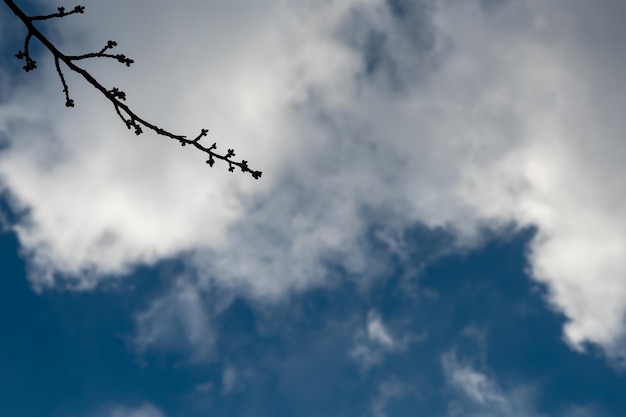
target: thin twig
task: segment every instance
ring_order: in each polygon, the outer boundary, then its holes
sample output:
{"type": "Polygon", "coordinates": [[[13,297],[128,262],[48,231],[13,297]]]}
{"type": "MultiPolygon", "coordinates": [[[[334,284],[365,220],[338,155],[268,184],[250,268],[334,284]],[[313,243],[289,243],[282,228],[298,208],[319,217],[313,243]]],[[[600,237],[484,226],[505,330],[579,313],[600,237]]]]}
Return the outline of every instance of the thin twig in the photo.
{"type": "Polygon", "coordinates": [[[69,89],[64,77],[63,73],[60,67],[59,60],[55,55],[54,61],[55,59],[55,66],[60,79],[63,86],[63,91],[65,95],[66,101],[66,107],[74,107],[74,102],[69,96],[69,89]]]}

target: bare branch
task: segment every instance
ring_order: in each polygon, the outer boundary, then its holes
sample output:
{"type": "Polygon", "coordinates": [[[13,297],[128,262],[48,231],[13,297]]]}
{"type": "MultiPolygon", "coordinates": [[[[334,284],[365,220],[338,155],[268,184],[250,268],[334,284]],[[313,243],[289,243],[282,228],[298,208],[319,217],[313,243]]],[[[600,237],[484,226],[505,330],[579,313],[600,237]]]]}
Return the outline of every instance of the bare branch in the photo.
{"type": "Polygon", "coordinates": [[[47,20],[53,18],[61,18],[73,14],[80,13],[80,14],[84,13],[85,7],[79,5],[69,12],[66,12],[64,7],[58,7],[58,12],[53,14],[42,16],[34,16],[28,18],[32,21],[41,20],[47,20]]]}
{"type": "Polygon", "coordinates": [[[36,62],[31,58],[29,50],[30,41],[32,38],[33,34],[29,32],[25,38],[24,47],[24,51],[19,50],[16,54],[15,57],[20,60],[25,59],[26,63],[22,68],[27,72],[36,69],[36,62]]]}
{"type": "Polygon", "coordinates": [[[24,24],[28,31],[25,38],[24,51],[17,51],[16,58],[27,61],[23,68],[26,72],[36,69],[36,62],[30,56],[29,47],[30,41],[34,36],[53,55],[56,69],[62,84],[67,107],[74,107],[74,102],[69,95],[69,89],[60,65],[61,62],[72,71],[79,74],[90,84],[99,91],[112,103],[117,114],[129,129],[134,129],[136,136],[144,132],[143,127],[151,130],[159,135],[178,141],[182,146],[191,145],[210,156],[206,163],[212,167],[216,158],[228,163],[228,171],[233,172],[237,166],[242,172],[251,174],[256,180],[262,176],[262,172],[250,169],[246,160],[238,161],[233,160],[235,153],[232,149],[228,149],[225,156],[214,151],[218,148],[215,143],[207,148],[201,144],[200,140],[208,134],[208,129],[203,129],[192,141],[183,135],[177,135],[159,127],[143,119],[136,114],[125,104],[126,94],[118,88],[107,89],[101,84],[86,70],[76,65],[75,61],[93,58],[107,58],[114,59],[129,67],[134,61],[123,54],[111,54],[106,52],[117,46],[116,42],[110,40],[100,51],[80,55],[68,56],[59,51],[53,43],[34,26],[33,21],[61,18],[73,14],[84,14],[85,7],[80,5],[68,12],[63,7],[59,7],[57,13],[43,16],[28,16],[15,4],[14,0],[3,0],[7,5],[24,24]]]}
{"type": "Polygon", "coordinates": [[[64,77],[64,76],[60,67],[59,60],[56,56],[55,58],[55,63],[56,69],[60,79],[63,86],[63,91],[65,95],[66,99],[66,107],[74,107],[74,102],[69,96],[69,89],[64,77]]]}

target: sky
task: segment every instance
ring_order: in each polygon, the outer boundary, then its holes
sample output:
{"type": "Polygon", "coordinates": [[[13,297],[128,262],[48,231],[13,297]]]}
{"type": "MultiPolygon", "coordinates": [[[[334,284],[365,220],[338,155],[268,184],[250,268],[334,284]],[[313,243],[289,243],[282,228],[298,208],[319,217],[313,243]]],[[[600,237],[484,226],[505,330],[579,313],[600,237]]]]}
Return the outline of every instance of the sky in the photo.
{"type": "MultiPolygon", "coordinates": [[[[70,417],[322,416],[377,417],[602,417],[621,416],[626,405],[626,180],[623,109],[626,105],[625,1],[617,0],[183,0],[85,0],[85,14],[38,22],[38,27],[67,55],[98,51],[110,40],[135,62],[130,68],[102,57],[79,62],[107,88],[120,87],[136,114],[177,134],[194,137],[205,127],[220,151],[231,148],[264,176],[257,181],[218,162],[210,169],[201,153],[149,132],[137,137],[122,124],[109,102],[78,75],[63,69],[75,107],[68,110],[52,57],[33,40],[31,51],[38,68],[25,74],[14,54],[23,47],[26,30],[3,3],[0,16],[0,405],[2,415],[70,417]]],[[[29,15],[41,15],[76,6],[37,0],[16,0],[29,15]]]]}

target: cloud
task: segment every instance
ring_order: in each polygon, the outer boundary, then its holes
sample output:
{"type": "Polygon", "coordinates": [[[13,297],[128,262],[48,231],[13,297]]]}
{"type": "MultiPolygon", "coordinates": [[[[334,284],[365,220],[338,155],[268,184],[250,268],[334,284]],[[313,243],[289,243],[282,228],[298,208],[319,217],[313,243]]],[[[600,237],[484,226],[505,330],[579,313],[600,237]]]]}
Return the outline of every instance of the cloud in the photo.
{"type": "Polygon", "coordinates": [[[359,363],[363,370],[367,370],[373,366],[380,364],[388,354],[404,351],[408,346],[411,343],[421,340],[424,336],[410,334],[406,334],[401,337],[397,336],[391,336],[398,331],[391,332],[388,327],[383,322],[381,317],[378,312],[372,310],[368,314],[364,329],[362,328],[358,329],[353,338],[354,342],[350,353],[350,357],[359,363]]]}
{"type": "Polygon", "coordinates": [[[209,282],[255,297],[278,299],[288,293],[328,283],[327,262],[339,259],[346,272],[365,280],[385,274],[385,265],[368,250],[366,233],[374,218],[390,230],[401,230],[417,223],[451,230],[460,245],[475,245],[484,226],[496,230],[502,225],[535,226],[538,232],[528,251],[531,276],[549,286],[551,303],[569,318],[564,334],[574,348],[582,349],[585,342],[597,343],[614,357],[622,356],[623,316],[626,311],[624,190],[623,141],[624,72],[626,61],[618,40],[623,38],[624,2],[605,0],[589,5],[581,0],[488,2],[348,0],[319,3],[303,0],[287,5],[277,0],[237,2],[187,0],[182,4],[86,0],[87,13],[56,25],[64,50],[94,49],[113,36],[137,64],[129,70],[104,61],[88,63],[104,82],[124,89],[136,111],[174,131],[191,135],[208,125],[221,150],[231,146],[254,167],[266,171],[261,181],[206,167],[201,157],[156,136],[132,137],[101,98],[74,77],[67,75],[78,108],[66,111],[49,58],[39,57],[39,69],[18,84],[0,106],[0,132],[11,144],[0,156],[0,184],[11,194],[14,205],[28,213],[14,227],[30,261],[33,285],[91,288],[107,276],[128,274],[135,266],[185,254],[205,284],[209,282]]]}
{"type": "Polygon", "coordinates": [[[221,391],[223,395],[225,395],[233,391],[236,387],[239,378],[238,373],[235,367],[231,366],[227,366],[222,373],[222,389],[221,391]]]}
{"type": "Polygon", "coordinates": [[[388,331],[382,322],[379,316],[375,313],[370,313],[366,325],[365,329],[359,329],[354,337],[354,345],[350,352],[350,357],[356,361],[366,370],[375,365],[379,364],[384,358],[386,354],[394,350],[396,344],[393,338],[389,335],[388,331]]]}
{"type": "Polygon", "coordinates": [[[378,344],[390,349],[394,347],[396,343],[389,334],[386,328],[383,324],[380,318],[375,314],[371,314],[367,324],[367,335],[370,340],[378,344]]]}
{"type": "Polygon", "coordinates": [[[206,307],[210,304],[203,301],[204,294],[198,291],[195,286],[191,285],[186,277],[179,277],[175,282],[172,289],[164,295],[153,300],[150,306],[136,315],[136,333],[133,338],[132,343],[136,350],[142,353],[149,349],[154,348],[164,351],[188,354],[190,360],[205,360],[212,354],[216,336],[211,323],[212,311],[206,307]]]}
{"type": "Polygon", "coordinates": [[[396,399],[409,395],[416,395],[417,388],[411,384],[394,379],[391,379],[386,381],[381,382],[378,387],[378,393],[372,401],[371,410],[371,414],[375,417],[387,417],[387,406],[396,399]]]}
{"type": "Polygon", "coordinates": [[[442,363],[448,383],[472,401],[481,405],[487,405],[491,404],[499,407],[507,403],[502,393],[486,375],[477,371],[470,366],[460,364],[454,354],[449,353],[443,356],[442,363]]]}
{"type": "MultiPolygon", "coordinates": [[[[547,415],[539,410],[539,399],[540,387],[527,383],[508,383],[505,389],[500,382],[486,372],[480,370],[470,362],[460,360],[454,351],[449,351],[442,356],[441,363],[447,385],[455,392],[449,395],[447,417],[463,416],[516,417],[541,417],[547,415]]],[[[605,414],[593,405],[568,404],[557,410],[552,409],[550,414],[565,417],[582,417],[601,416],[605,414]]]]}
{"type": "Polygon", "coordinates": [[[151,404],[147,403],[137,407],[122,407],[124,406],[115,407],[106,412],[102,414],[98,414],[98,416],[107,417],[165,417],[165,415],[157,408],[151,404]]]}
{"type": "Polygon", "coordinates": [[[478,371],[469,365],[461,365],[453,354],[449,353],[443,356],[442,363],[448,384],[460,393],[465,399],[453,398],[449,401],[447,415],[451,417],[463,415],[475,416],[512,417],[538,417],[542,415],[533,409],[534,399],[529,391],[522,389],[507,394],[486,375],[478,371]]]}

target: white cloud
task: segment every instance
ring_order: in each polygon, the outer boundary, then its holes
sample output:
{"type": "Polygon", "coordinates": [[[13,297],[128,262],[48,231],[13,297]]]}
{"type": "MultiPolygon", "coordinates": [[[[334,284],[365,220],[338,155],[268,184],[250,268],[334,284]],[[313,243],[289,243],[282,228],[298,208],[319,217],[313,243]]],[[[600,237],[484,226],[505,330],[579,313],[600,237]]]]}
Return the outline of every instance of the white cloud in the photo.
{"type": "MultiPolygon", "coordinates": [[[[533,391],[528,387],[516,387],[509,392],[505,392],[495,381],[469,364],[461,364],[455,355],[449,352],[442,357],[442,365],[447,382],[460,395],[451,395],[448,402],[446,417],[468,416],[473,417],[542,417],[543,415],[536,410],[534,405],[536,400],[533,391]]],[[[563,417],[568,417],[573,414],[565,413],[563,417]]]]}
{"type": "Polygon", "coordinates": [[[483,405],[494,404],[498,406],[504,405],[507,402],[502,393],[486,375],[476,370],[470,365],[461,365],[454,354],[448,353],[442,357],[442,363],[446,377],[451,385],[474,402],[483,405]]]}
{"type": "Polygon", "coordinates": [[[383,324],[381,318],[375,314],[371,314],[367,324],[367,334],[369,339],[389,349],[391,349],[395,346],[395,342],[389,334],[386,328],[383,324]]]}
{"type": "Polygon", "coordinates": [[[354,335],[354,345],[350,351],[350,357],[354,360],[361,366],[363,370],[367,370],[373,366],[380,364],[384,360],[385,356],[394,352],[400,352],[406,349],[409,344],[423,339],[424,335],[405,334],[401,337],[392,335],[398,330],[392,332],[384,323],[379,313],[375,311],[369,311],[364,328],[359,328],[354,335]]]}
{"type": "Polygon", "coordinates": [[[136,334],[132,343],[138,351],[142,352],[150,348],[158,348],[162,350],[169,351],[188,353],[191,360],[205,360],[212,354],[215,340],[215,336],[210,320],[212,312],[206,307],[207,303],[203,302],[202,295],[185,277],[179,277],[171,290],[165,295],[154,300],[148,308],[138,314],[136,318],[136,334]]]}
{"type": "MultiPolygon", "coordinates": [[[[459,416],[476,417],[539,417],[546,416],[537,408],[539,387],[529,384],[509,383],[506,389],[497,381],[486,373],[477,369],[472,363],[460,361],[454,352],[448,352],[442,356],[441,362],[445,378],[448,385],[453,391],[449,396],[446,417],[455,417],[459,416]]],[[[572,404],[563,406],[560,410],[552,410],[552,415],[565,417],[602,416],[602,412],[592,405],[580,405],[572,404]]]]}
{"type": "Polygon", "coordinates": [[[32,282],[40,286],[63,283],[87,289],[107,275],[128,273],[134,265],[188,253],[204,279],[252,296],[275,297],[326,282],[325,259],[345,259],[346,270],[366,278],[381,272],[363,243],[367,209],[385,217],[389,229],[402,229],[418,221],[455,230],[460,242],[472,244],[482,226],[496,227],[510,222],[538,227],[529,254],[531,274],[551,288],[551,302],[571,319],[564,330],[568,341],[578,348],[586,341],[598,343],[614,356],[620,355],[626,299],[625,235],[624,120],[620,113],[626,93],[622,77],[626,64],[621,45],[625,7],[619,0],[603,0],[590,5],[581,0],[501,2],[498,8],[481,8],[478,3],[447,0],[414,2],[411,20],[395,17],[383,0],[337,0],[328,2],[267,0],[240,2],[187,0],[173,4],[163,1],[88,1],[86,14],[59,22],[66,50],[95,49],[111,37],[138,62],[133,69],[119,68],[112,62],[93,62],[91,68],[108,83],[124,89],[138,112],[172,130],[191,135],[208,125],[221,148],[234,147],[252,166],[266,171],[261,181],[226,173],[220,165],[209,171],[200,156],[156,136],[133,138],[102,99],[74,77],[67,76],[78,108],[66,111],[50,61],[39,57],[39,69],[0,106],[0,130],[11,139],[11,148],[0,156],[0,181],[30,214],[15,228],[33,266],[32,282]],[[54,273],[74,276],[65,280],[54,273]]]}
{"type": "Polygon", "coordinates": [[[221,392],[225,395],[233,391],[236,387],[238,380],[238,373],[235,367],[231,366],[227,366],[222,373],[222,388],[221,392]]]}
{"type": "Polygon", "coordinates": [[[102,417],[165,417],[165,415],[157,408],[151,404],[147,403],[138,407],[122,407],[122,406],[113,408],[107,412],[102,414],[102,417]]]}
{"type": "Polygon", "coordinates": [[[359,363],[362,368],[366,370],[375,365],[379,364],[384,358],[386,354],[394,350],[396,346],[396,341],[392,338],[377,312],[370,312],[364,329],[359,329],[354,336],[354,345],[350,352],[350,357],[359,363]]]}

